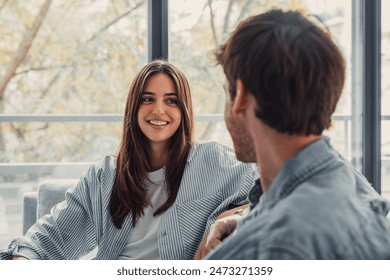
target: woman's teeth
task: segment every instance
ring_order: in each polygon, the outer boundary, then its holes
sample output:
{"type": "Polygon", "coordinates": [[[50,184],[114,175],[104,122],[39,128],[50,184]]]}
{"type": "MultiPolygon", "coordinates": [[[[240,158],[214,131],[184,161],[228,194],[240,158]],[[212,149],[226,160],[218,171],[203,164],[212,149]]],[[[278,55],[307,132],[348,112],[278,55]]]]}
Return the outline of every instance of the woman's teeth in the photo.
{"type": "Polygon", "coordinates": [[[166,125],[169,123],[166,121],[162,121],[150,120],[149,123],[153,125],[162,126],[166,125]]]}

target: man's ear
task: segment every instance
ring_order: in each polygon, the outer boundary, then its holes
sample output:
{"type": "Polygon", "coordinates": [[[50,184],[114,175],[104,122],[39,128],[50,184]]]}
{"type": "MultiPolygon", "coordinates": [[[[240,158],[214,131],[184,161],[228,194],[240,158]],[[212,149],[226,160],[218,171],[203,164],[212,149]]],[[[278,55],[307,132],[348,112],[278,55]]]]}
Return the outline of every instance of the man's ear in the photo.
{"type": "Polygon", "coordinates": [[[242,79],[237,79],[236,82],[236,95],[233,101],[232,109],[232,113],[235,115],[237,115],[241,113],[246,110],[248,99],[247,93],[244,85],[241,80],[242,79]]]}

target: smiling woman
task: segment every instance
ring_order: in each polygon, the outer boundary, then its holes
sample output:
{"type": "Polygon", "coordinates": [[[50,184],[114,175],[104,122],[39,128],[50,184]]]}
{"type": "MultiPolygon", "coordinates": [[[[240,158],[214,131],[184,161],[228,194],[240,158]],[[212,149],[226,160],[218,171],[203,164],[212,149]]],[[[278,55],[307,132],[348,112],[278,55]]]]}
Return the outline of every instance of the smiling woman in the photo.
{"type": "Polygon", "coordinates": [[[146,172],[154,171],[166,166],[166,177],[170,185],[168,198],[164,205],[160,205],[156,213],[160,214],[172,205],[175,200],[188,155],[192,144],[194,119],[190,89],[187,79],[182,71],[172,64],[158,60],[146,65],[135,77],[129,91],[124,118],[124,131],[118,157],[118,169],[110,206],[115,225],[119,227],[130,209],[131,211],[134,225],[143,212],[143,208],[148,205],[148,198],[142,193],[138,192],[139,186],[143,184],[146,172]],[[127,205],[126,200],[133,202],[128,209],[118,205],[127,205]],[[156,125],[157,123],[161,124],[167,122],[166,126],[156,125]],[[173,96],[176,102],[172,102],[173,96]],[[131,193],[126,190],[131,189],[131,193]]]}
{"type": "Polygon", "coordinates": [[[232,149],[215,142],[199,142],[193,141],[194,118],[189,84],[183,72],[167,61],[153,61],[144,66],[136,75],[129,89],[124,116],[122,139],[116,157],[107,156],[90,167],[82,176],[77,185],[68,190],[65,201],[53,207],[51,214],[40,219],[27,231],[26,236],[12,241],[7,250],[0,251],[0,258],[7,259],[15,258],[42,259],[75,259],[86,258],[103,259],[193,259],[202,238],[219,215],[232,206],[245,204],[250,189],[259,175],[255,165],[239,162],[232,149]]]}

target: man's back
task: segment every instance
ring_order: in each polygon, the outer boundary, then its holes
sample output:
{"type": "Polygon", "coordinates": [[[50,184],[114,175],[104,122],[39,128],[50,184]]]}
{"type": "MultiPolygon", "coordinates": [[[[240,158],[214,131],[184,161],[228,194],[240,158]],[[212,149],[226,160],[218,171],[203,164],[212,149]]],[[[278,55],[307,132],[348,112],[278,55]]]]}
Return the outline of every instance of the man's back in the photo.
{"type": "Polygon", "coordinates": [[[209,255],[209,259],[390,259],[390,225],[385,216],[390,208],[390,204],[376,193],[363,176],[356,171],[350,164],[333,151],[326,138],[314,142],[293,158],[287,161],[267,192],[238,227],[237,232],[223,243],[223,246],[218,248],[209,255]]]}
{"type": "Polygon", "coordinates": [[[237,226],[237,231],[211,252],[210,259],[372,259],[390,259],[390,227],[386,215],[390,207],[388,202],[376,194],[365,178],[331,148],[323,133],[332,126],[332,118],[344,87],[346,62],[340,50],[329,33],[318,26],[302,13],[297,11],[271,10],[243,20],[231,34],[225,43],[216,50],[215,55],[226,76],[225,122],[233,141],[237,158],[245,162],[257,161],[260,171],[261,189],[264,193],[260,201],[252,192],[253,210],[237,226]]]}

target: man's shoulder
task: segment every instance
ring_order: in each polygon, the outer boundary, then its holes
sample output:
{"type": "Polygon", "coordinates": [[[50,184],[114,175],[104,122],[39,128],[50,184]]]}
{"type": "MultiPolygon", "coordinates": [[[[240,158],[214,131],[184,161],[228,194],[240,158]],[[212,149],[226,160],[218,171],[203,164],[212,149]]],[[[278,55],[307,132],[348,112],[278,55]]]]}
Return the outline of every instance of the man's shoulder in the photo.
{"type": "Polygon", "coordinates": [[[334,199],[338,194],[325,191],[316,194],[302,189],[302,192],[296,192],[279,201],[273,208],[260,210],[255,207],[238,232],[241,232],[241,238],[246,235],[246,243],[250,247],[268,248],[268,254],[275,254],[275,250],[283,251],[296,256],[296,258],[313,258],[320,259],[349,258],[349,253],[353,257],[363,256],[363,253],[357,253],[350,249],[357,243],[368,252],[370,251],[368,244],[367,236],[381,236],[378,240],[384,240],[387,245],[390,238],[389,226],[380,227],[385,218],[378,213],[374,213],[369,205],[362,201],[344,196],[343,200],[334,199]],[[384,235],[389,235],[386,239],[384,235]]]}

